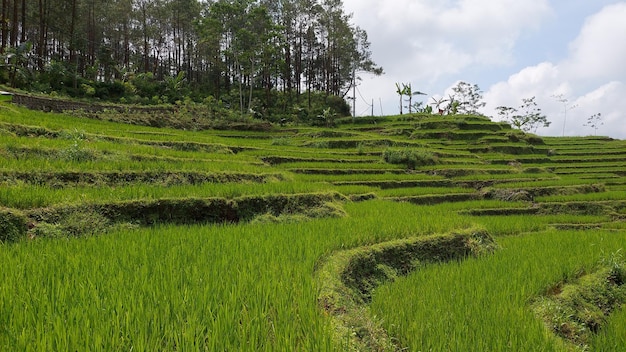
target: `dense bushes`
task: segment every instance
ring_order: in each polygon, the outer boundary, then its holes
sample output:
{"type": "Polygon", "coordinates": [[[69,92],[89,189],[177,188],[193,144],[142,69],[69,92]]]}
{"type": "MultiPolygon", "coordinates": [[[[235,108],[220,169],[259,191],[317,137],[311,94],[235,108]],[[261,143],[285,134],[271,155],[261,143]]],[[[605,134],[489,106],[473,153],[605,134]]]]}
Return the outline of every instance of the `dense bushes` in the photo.
{"type": "Polygon", "coordinates": [[[412,169],[420,166],[433,165],[438,164],[438,157],[432,152],[408,149],[398,150],[394,150],[388,149],[383,152],[383,158],[387,163],[394,164],[401,164],[406,165],[407,168],[412,169]]]}
{"type": "MultiPolygon", "coordinates": [[[[233,86],[216,94],[202,87],[189,85],[183,72],[173,76],[158,77],[151,73],[126,74],[122,79],[106,81],[77,76],[74,68],[70,65],[53,61],[47,65],[43,71],[15,86],[33,93],[42,93],[55,96],[84,99],[90,101],[143,105],[156,105],[177,106],[179,110],[201,115],[212,119],[231,118],[255,118],[277,123],[294,122],[316,125],[329,125],[329,119],[322,119],[321,116],[337,118],[350,116],[350,108],[343,98],[324,92],[304,92],[300,94],[280,91],[276,89],[255,89],[242,96],[242,92],[233,86]]],[[[7,79],[0,78],[0,83],[7,83],[7,79]]]]}
{"type": "Polygon", "coordinates": [[[14,242],[25,236],[27,229],[27,225],[28,221],[26,217],[18,211],[0,208],[0,243],[14,242]]]}

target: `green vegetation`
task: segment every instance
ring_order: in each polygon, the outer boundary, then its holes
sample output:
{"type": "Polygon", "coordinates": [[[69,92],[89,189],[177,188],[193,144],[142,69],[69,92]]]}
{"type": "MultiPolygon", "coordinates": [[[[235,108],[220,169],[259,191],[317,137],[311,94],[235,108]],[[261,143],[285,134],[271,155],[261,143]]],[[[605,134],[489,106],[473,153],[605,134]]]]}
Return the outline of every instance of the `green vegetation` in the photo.
{"type": "Polygon", "coordinates": [[[17,211],[9,209],[4,208],[0,208],[0,242],[13,242],[21,240],[25,235],[27,224],[27,219],[24,215],[17,211]]]}
{"type": "Polygon", "coordinates": [[[536,312],[557,335],[568,340],[577,345],[586,348],[591,337],[605,322],[608,316],[626,300],[626,288],[623,284],[625,278],[623,258],[615,254],[604,259],[604,268],[596,272],[584,275],[570,282],[553,287],[549,295],[538,299],[534,306],[536,312]]]}
{"type": "MultiPolygon", "coordinates": [[[[102,119],[112,118],[150,126],[174,126],[187,129],[202,129],[264,120],[283,123],[296,121],[317,125],[332,125],[331,116],[350,116],[350,110],[342,96],[363,73],[381,74],[383,70],[372,61],[367,32],[352,24],[340,1],[303,1],[297,0],[274,2],[245,0],[235,2],[226,0],[208,1],[193,0],[148,2],[135,0],[124,0],[115,2],[85,3],[75,0],[43,0],[32,4],[17,0],[8,0],[3,3],[0,79],[0,84],[24,91],[76,98],[86,101],[128,104],[123,108],[112,106],[82,113],[102,119]],[[146,113],[127,113],[138,105],[150,105],[156,107],[146,113]]],[[[83,110],[93,110],[93,105],[87,104],[83,110]]]]}
{"type": "Polygon", "coordinates": [[[350,348],[361,350],[384,350],[398,348],[377,321],[373,321],[363,306],[371,301],[371,296],[375,288],[408,273],[428,263],[444,262],[464,259],[469,256],[478,256],[493,251],[496,246],[488,233],[479,229],[469,229],[462,232],[443,235],[425,236],[409,239],[397,240],[340,252],[325,261],[322,268],[318,270],[317,279],[321,287],[318,301],[322,308],[332,316],[335,329],[340,338],[349,341],[350,348]]]}
{"type": "Polygon", "coordinates": [[[433,154],[428,152],[405,149],[406,150],[385,150],[383,153],[383,158],[387,163],[394,164],[398,164],[405,165],[409,169],[414,169],[419,166],[433,165],[438,162],[437,156],[433,154]]]}
{"type": "MultiPolygon", "coordinates": [[[[401,278],[389,285],[382,286],[376,291],[372,304],[372,314],[384,318],[384,326],[390,334],[400,338],[400,344],[411,350],[527,350],[568,351],[566,343],[547,333],[547,329],[531,308],[531,303],[547,292],[556,284],[574,280],[582,270],[590,272],[599,260],[612,250],[623,247],[624,236],[604,231],[590,231],[586,233],[548,231],[524,236],[499,238],[498,242],[502,248],[492,255],[458,263],[426,267],[405,278],[401,278]],[[590,248],[590,242],[596,245],[590,248]]],[[[587,347],[594,351],[615,350],[615,347],[602,347],[597,345],[587,347]]],[[[584,309],[586,306],[576,305],[574,309],[584,309]]]]}
{"type": "MultiPolygon", "coordinates": [[[[379,351],[383,350],[526,351],[613,351],[626,349],[623,332],[626,328],[623,257],[626,234],[626,142],[601,138],[540,138],[475,115],[438,116],[424,113],[353,120],[330,116],[318,126],[266,124],[263,130],[246,130],[244,121],[237,129],[186,130],[150,127],[63,114],[35,112],[0,101],[0,267],[0,350],[40,351],[44,350],[379,351]]],[[[456,109],[470,109],[481,104],[471,86],[464,86],[466,97],[456,96],[456,109]]]]}

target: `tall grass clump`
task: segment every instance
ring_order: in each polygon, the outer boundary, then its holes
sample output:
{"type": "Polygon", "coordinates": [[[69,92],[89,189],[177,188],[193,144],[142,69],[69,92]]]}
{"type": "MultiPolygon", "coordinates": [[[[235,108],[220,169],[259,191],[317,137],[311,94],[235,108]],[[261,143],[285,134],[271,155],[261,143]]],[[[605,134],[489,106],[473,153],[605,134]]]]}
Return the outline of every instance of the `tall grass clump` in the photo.
{"type": "Polygon", "coordinates": [[[433,153],[428,151],[407,149],[399,150],[387,149],[383,152],[382,156],[385,162],[398,165],[404,165],[411,170],[421,166],[434,165],[439,162],[438,156],[433,153]]]}
{"type": "Polygon", "coordinates": [[[15,210],[0,207],[0,243],[8,243],[17,241],[24,237],[25,237],[28,223],[27,217],[20,212],[15,210]]]}

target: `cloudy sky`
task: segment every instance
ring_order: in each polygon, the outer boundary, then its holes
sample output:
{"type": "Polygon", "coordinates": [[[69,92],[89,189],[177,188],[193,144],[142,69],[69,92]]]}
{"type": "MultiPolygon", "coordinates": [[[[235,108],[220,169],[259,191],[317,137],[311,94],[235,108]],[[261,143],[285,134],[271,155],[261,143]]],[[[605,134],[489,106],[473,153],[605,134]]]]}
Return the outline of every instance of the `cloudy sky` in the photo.
{"type": "Polygon", "coordinates": [[[353,23],[366,30],[368,34],[374,61],[385,69],[385,75],[378,77],[364,74],[358,87],[356,115],[369,115],[372,109],[365,103],[374,101],[375,115],[399,113],[395,82],[411,83],[413,89],[428,93],[422,100],[429,103],[433,97],[446,96],[450,88],[460,81],[476,84],[483,90],[484,100],[488,103],[482,112],[499,120],[495,108],[500,105],[519,107],[523,98],[534,97],[552,125],[537,131],[539,135],[568,136],[604,135],[626,140],[626,1],[588,0],[344,0],[345,11],[353,14],[353,23]],[[601,113],[603,125],[596,130],[585,125],[589,117],[601,113]],[[560,96],[568,102],[561,102],[553,96],[560,96]]]}

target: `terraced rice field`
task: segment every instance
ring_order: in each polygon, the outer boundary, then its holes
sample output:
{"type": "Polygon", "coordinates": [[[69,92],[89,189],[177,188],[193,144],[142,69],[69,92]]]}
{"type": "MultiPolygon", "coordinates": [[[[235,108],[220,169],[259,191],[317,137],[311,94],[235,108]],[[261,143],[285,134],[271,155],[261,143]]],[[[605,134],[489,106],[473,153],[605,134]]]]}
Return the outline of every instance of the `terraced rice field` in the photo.
{"type": "Polygon", "coordinates": [[[623,254],[626,241],[626,142],[599,137],[573,138],[542,138],[514,131],[507,125],[472,116],[402,116],[342,121],[334,128],[287,126],[264,131],[209,130],[195,131],[160,129],[30,111],[0,102],[0,288],[0,351],[120,350],[147,351],[339,351],[351,350],[472,351],[626,351],[625,271],[623,254]]]}

